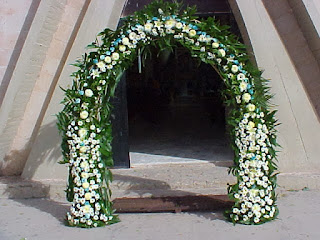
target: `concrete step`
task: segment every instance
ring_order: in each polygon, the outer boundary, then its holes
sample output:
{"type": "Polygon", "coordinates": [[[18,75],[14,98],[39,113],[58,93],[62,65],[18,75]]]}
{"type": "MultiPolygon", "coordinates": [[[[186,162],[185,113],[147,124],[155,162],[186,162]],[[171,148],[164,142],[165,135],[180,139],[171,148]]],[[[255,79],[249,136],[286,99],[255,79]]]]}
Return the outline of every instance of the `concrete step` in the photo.
{"type": "MultiPolygon", "coordinates": [[[[236,180],[232,175],[228,175],[228,168],[231,164],[230,162],[222,161],[220,162],[211,162],[197,163],[143,165],[128,169],[113,169],[114,180],[111,187],[113,193],[112,198],[137,197],[152,197],[175,196],[210,195],[216,195],[227,194],[227,188],[228,184],[233,184],[236,180]]],[[[26,180],[19,177],[0,177],[0,198],[11,198],[15,199],[30,198],[47,198],[60,200],[65,198],[65,192],[67,181],[66,179],[50,179],[39,181],[26,180]]],[[[320,173],[283,173],[278,175],[278,183],[281,188],[289,190],[300,190],[305,188],[312,189],[320,189],[320,173]]]]}
{"type": "MultiPolygon", "coordinates": [[[[111,186],[114,198],[125,197],[177,196],[203,194],[226,194],[227,184],[232,184],[235,180],[233,176],[227,174],[229,162],[222,162],[210,163],[206,162],[204,163],[165,164],[153,165],[144,165],[128,169],[112,169],[114,180],[111,186]]],[[[67,182],[63,179],[50,179],[39,181],[26,180],[19,177],[0,177],[0,198],[42,198],[61,199],[65,198],[65,190],[67,182]]]]}

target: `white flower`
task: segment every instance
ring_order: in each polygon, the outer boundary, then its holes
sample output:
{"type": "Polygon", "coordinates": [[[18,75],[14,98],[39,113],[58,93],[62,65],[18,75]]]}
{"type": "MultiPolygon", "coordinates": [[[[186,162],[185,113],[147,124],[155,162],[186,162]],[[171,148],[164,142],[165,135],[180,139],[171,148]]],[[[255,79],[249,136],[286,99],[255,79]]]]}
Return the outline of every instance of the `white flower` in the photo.
{"type": "Polygon", "coordinates": [[[126,47],[124,45],[120,45],[119,47],[119,51],[123,52],[126,51],[126,47]]]}
{"type": "Polygon", "coordinates": [[[260,205],[256,204],[254,204],[252,208],[252,211],[255,213],[260,212],[261,208],[260,205]]]}
{"type": "Polygon", "coordinates": [[[247,125],[247,130],[249,130],[249,131],[253,129],[255,127],[255,123],[251,121],[249,121],[247,125]]]}
{"type": "Polygon", "coordinates": [[[189,32],[189,36],[192,37],[194,37],[196,35],[196,31],[193,29],[192,28],[189,32]]]}
{"type": "Polygon", "coordinates": [[[163,13],[164,13],[162,9],[160,8],[159,7],[158,12],[161,16],[163,13]]]}
{"type": "Polygon", "coordinates": [[[78,134],[80,138],[84,138],[87,134],[87,130],[85,128],[81,128],[78,132],[78,134]]]}
{"type": "Polygon", "coordinates": [[[89,176],[89,174],[85,172],[82,172],[81,175],[82,178],[87,179],[89,176]]]}
{"type": "Polygon", "coordinates": [[[119,59],[119,54],[116,52],[112,53],[112,54],[111,58],[116,61],[117,60],[119,59]]]}
{"type": "Polygon", "coordinates": [[[82,111],[80,114],[80,118],[82,119],[86,119],[88,117],[89,113],[86,111],[82,111]]]}
{"type": "Polygon", "coordinates": [[[129,35],[129,39],[132,40],[136,39],[137,34],[135,32],[131,32],[129,35]]]}
{"type": "Polygon", "coordinates": [[[176,21],[174,19],[170,19],[166,21],[165,24],[165,28],[169,29],[173,28],[176,24],[176,21]]]}
{"type": "Polygon", "coordinates": [[[239,105],[241,102],[241,96],[237,95],[239,96],[236,96],[236,101],[239,105]]]}
{"type": "Polygon", "coordinates": [[[219,43],[217,42],[213,42],[212,45],[213,48],[218,48],[219,47],[219,43]]]}
{"type": "Polygon", "coordinates": [[[82,185],[83,188],[85,189],[89,188],[89,183],[88,182],[84,182],[82,185]]]}
{"type": "Polygon", "coordinates": [[[221,57],[223,57],[227,54],[226,53],[224,49],[220,49],[219,48],[218,53],[221,57]]]}
{"type": "Polygon", "coordinates": [[[253,112],[255,109],[256,108],[255,105],[250,103],[250,104],[247,105],[247,107],[248,111],[253,112]]]}
{"type": "Polygon", "coordinates": [[[93,91],[90,89],[86,89],[85,92],[85,96],[90,97],[94,96],[93,95],[93,91]]]}
{"type": "Polygon", "coordinates": [[[232,65],[231,70],[234,74],[235,73],[238,72],[238,66],[236,65],[232,65]]]}
{"type": "Polygon", "coordinates": [[[153,24],[151,23],[146,23],[144,26],[146,32],[150,32],[152,29],[153,28],[153,24]]]}
{"type": "Polygon", "coordinates": [[[122,39],[122,43],[125,45],[129,45],[130,41],[129,38],[125,37],[122,39]]]}
{"type": "Polygon", "coordinates": [[[93,69],[90,75],[93,77],[94,80],[95,78],[100,76],[99,73],[100,72],[96,69],[93,69]]]}
{"type": "Polygon", "coordinates": [[[243,73],[239,73],[237,76],[237,80],[242,80],[246,78],[244,74],[243,73]]]}
{"type": "Polygon", "coordinates": [[[183,29],[182,30],[183,32],[187,32],[188,33],[190,29],[191,28],[187,25],[183,25],[183,29]]]}
{"type": "Polygon", "coordinates": [[[184,25],[180,22],[177,22],[175,26],[176,26],[177,29],[181,29],[183,26],[184,25]]]}
{"type": "Polygon", "coordinates": [[[247,88],[247,83],[243,81],[242,81],[239,86],[241,92],[245,91],[247,88]]]}
{"type": "Polygon", "coordinates": [[[110,56],[106,56],[104,60],[106,63],[111,63],[112,61],[111,57],[110,56]]]}
{"type": "Polygon", "coordinates": [[[91,198],[91,192],[90,194],[89,192],[85,194],[85,198],[86,200],[90,200],[91,198]]]}
{"type": "Polygon", "coordinates": [[[201,34],[199,37],[198,41],[202,42],[206,42],[207,40],[206,36],[201,34]]]}
{"type": "Polygon", "coordinates": [[[85,205],[82,210],[83,210],[84,213],[89,213],[90,211],[90,207],[91,209],[90,205],[85,205]]]}
{"type": "Polygon", "coordinates": [[[156,24],[154,25],[156,29],[157,28],[159,31],[163,25],[164,24],[160,21],[155,21],[154,23],[156,24]]]}
{"type": "Polygon", "coordinates": [[[242,95],[242,99],[246,102],[249,102],[251,99],[251,95],[249,93],[245,93],[242,95]]]}
{"type": "Polygon", "coordinates": [[[101,61],[97,63],[97,67],[102,71],[105,72],[106,71],[106,67],[104,62],[101,61]]]}

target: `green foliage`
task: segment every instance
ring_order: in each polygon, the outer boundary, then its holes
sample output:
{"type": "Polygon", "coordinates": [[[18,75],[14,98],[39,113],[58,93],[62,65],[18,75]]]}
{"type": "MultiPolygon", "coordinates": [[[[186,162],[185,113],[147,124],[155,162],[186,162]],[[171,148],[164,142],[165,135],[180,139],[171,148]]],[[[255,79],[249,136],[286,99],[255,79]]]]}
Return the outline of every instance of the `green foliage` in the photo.
{"type": "MultiPolygon", "coordinates": [[[[278,123],[275,117],[276,111],[270,111],[270,100],[272,96],[269,92],[268,81],[262,77],[262,72],[251,63],[246,52],[246,46],[238,41],[237,37],[228,31],[229,26],[221,26],[215,19],[210,17],[205,20],[195,17],[196,7],[184,7],[180,1],[166,2],[161,1],[155,1],[126,19],[121,27],[115,31],[106,29],[99,33],[96,40],[86,47],[91,51],[84,55],[73,64],[78,69],[71,75],[74,80],[71,89],[63,89],[65,96],[62,102],[64,109],[57,115],[58,121],[57,125],[62,137],[61,145],[63,156],[61,163],[69,164],[69,177],[66,193],[68,201],[75,202],[76,173],[79,169],[79,163],[73,164],[83,153],[79,150],[81,146],[73,142],[80,141],[85,142],[90,138],[99,141],[99,148],[92,151],[93,144],[87,146],[92,149],[84,154],[90,159],[99,159],[92,162],[95,170],[101,174],[102,181],[96,191],[102,198],[98,201],[101,206],[101,212],[108,217],[108,221],[94,220],[91,225],[81,222],[75,223],[68,220],[69,225],[84,227],[102,226],[119,221],[112,208],[110,184],[113,179],[110,169],[113,165],[112,146],[111,105],[110,100],[114,95],[116,87],[124,71],[133,64],[139,48],[143,63],[151,54],[150,47],[156,47],[160,52],[164,50],[173,50],[177,45],[182,46],[189,50],[192,56],[214,67],[220,75],[225,84],[222,96],[224,103],[229,110],[227,122],[231,141],[231,146],[234,151],[234,166],[228,171],[237,178],[237,184],[228,187],[228,196],[235,201],[234,209],[240,208],[242,203],[235,196],[240,190],[239,183],[244,180],[240,174],[243,157],[240,157],[241,151],[236,143],[240,138],[237,134],[244,116],[248,112],[247,108],[248,102],[241,100],[243,92],[239,87],[240,79],[229,70],[236,65],[246,77],[248,91],[251,95],[251,101],[256,109],[254,114],[264,113],[264,117],[250,119],[255,126],[264,124],[269,132],[266,140],[268,153],[271,157],[268,161],[268,170],[264,170],[264,175],[268,177],[272,190],[272,198],[276,199],[274,189],[276,185],[277,166],[275,162],[277,153],[276,149],[279,145],[276,140],[276,127],[278,123]],[[162,22],[172,19],[198,31],[196,35],[191,35],[179,30],[184,37],[180,38],[172,34],[161,33],[137,42],[135,47],[125,47],[127,54],[120,52],[119,46],[129,34],[137,28],[151,22],[155,25],[157,21],[162,22]],[[211,40],[195,44],[200,34],[213,37],[220,47],[213,47],[211,40]],[[80,128],[86,129],[85,141],[80,139],[78,132],[80,128]],[[82,111],[87,111],[89,118],[81,117],[82,111]],[[84,93],[90,89],[91,93],[84,93]],[[99,168],[98,163],[104,166],[99,168]],[[209,52],[213,57],[208,57],[209,52]],[[224,50],[224,56],[220,51],[224,50]],[[112,55],[118,52],[118,56],[112,55]]],[[[234,223],[253,224],[259,224],[275,218],[278,213],[278,209],[276,209],[274,216],[269,218],[262,217],[260,222],[253,222],[252,218],[246,219],[240,219],[229,210],[226,215],[228,219],[234,223]]],[[[251,189],[258,190],[264,189],[255,183],[251,189]]],[[[256,169],[249,168],[253,173],[256,169]]],[[[90,181],[97,178],[89,177],[90,181]]],[[[249,153],[254,152],[248,149],[249,153]]]]}

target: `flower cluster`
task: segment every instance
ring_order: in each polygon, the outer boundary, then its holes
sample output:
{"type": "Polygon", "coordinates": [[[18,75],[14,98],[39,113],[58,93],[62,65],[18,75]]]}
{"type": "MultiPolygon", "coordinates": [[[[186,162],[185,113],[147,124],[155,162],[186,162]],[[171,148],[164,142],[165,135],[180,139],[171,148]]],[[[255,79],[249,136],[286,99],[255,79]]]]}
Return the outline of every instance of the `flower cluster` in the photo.
{"type": "MultiPolygon", "coordinates": [[[[83,224],[94,227],[98,226],[98,220],[102,221],[106,223],[114,217],[111,215],[107,216],[104,212],[100,212],[102,204],[98,201],[101,199],[101,191],[100,187],[102,180],[101,170],[105,167],[101,159],[101,154],[99,150],[101,141],[96,139],[97,132],[99,134],[100,130],[91,124],[88,130],[85,126],[83,120],[79,120],[78,122],[72,121],[68,128],[66,134],[69,138],[68,142],[69,150],[69,166],[71,169],[71,175],[73,180],[74,188],[73,186],[74,197],[70,212],[66,215],[70,225],[76,225],[83,224]]],[[[80,119],[88,119],[88,114],[85,110],[80,113],[80,119]]]]}
{"type": "Polygon", "coordinates": [[[75,81],[72,89],[66,91],[65,108],[58,116],[60,129],[64,134],[62,146],[65,158],[65,163],[69,164],[70,171],[68,193],[72,195],[69,199],[73,202],[68,216],[68,221],[71,226],[94,227],[116,222],[117,218],[113,214],[110,196],[109,183],[112,179],[108,163],[112,158],[111,139],[110,107],[109,99],[113,96],[116,85],[123,71],[133,60],[137,54],[137,50],[154,42],[169,47],[176,42],[189,49],[192,55],[216,68],[226,85],[226,104],[237,110],[229,115],[229,121],[233,127],[231,134],[234,140],[235,158],[236,165],[233,169],[233,173],[239,181],[229,189],[229,196],[235,200],[235,204],[228,216],[232,221],[247,224],[258,224],[274,218],[278,214],[275,202],[275,167],[272,161],[275,157],[274,150],[274,120],[266,105],[266,97],[257,95],[256,90],[259,87],[265,90],[261,76],[250,70],[250,63],[246,54],[238,42],[228,40],[229,33],[222,30],[213,22],[192,21],[186,12],[181,15],[177,14],[179,7],[175,9],[171,3],[163,3],[163,8],[158,7],[159,3],[155,2],[143,11],[139,12],[132,17],[116,32],[105,31],[100,34],[102,42],[101,46],[94,42],[93,47],[97,49],[84,57],[83,61],[78,64],[80,70],[74,73],[75,81]],[[258,86],[254,85],[257,81],[261,81],[258,86]]]}

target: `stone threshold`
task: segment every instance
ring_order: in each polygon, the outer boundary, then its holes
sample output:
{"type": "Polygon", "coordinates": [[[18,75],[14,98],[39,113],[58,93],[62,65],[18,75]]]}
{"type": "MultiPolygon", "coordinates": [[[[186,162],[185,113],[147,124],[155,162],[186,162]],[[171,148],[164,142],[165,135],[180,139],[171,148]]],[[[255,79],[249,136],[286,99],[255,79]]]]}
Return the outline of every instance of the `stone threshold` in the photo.
{"type": "MultiPolygon", "coordinates": [[[[208,163],[206,164],[176,164],[152,166],[146,166],[127,169],[113,169],[114,180],[111,185],[112,195],[113,199],[120,198],[145,198],[175,196],[219,195],[227,195],[227,185],[235,183],[235,178],[228,174],[228,168],[225,166],[220,166],[216,164],[208,163]]],[[[0,179],[0,198],[20,199],[29,198],[46,198],[56,200],[64,200],[67,181],[63,179],[53,179],[31,180],[23,179],[20,177],[6,177],[2,176],[0,179]]],[[[320,190],[320,173],[282,173],[278,175],[278,189],[289,190],[314,189],[320,190]]]]}

